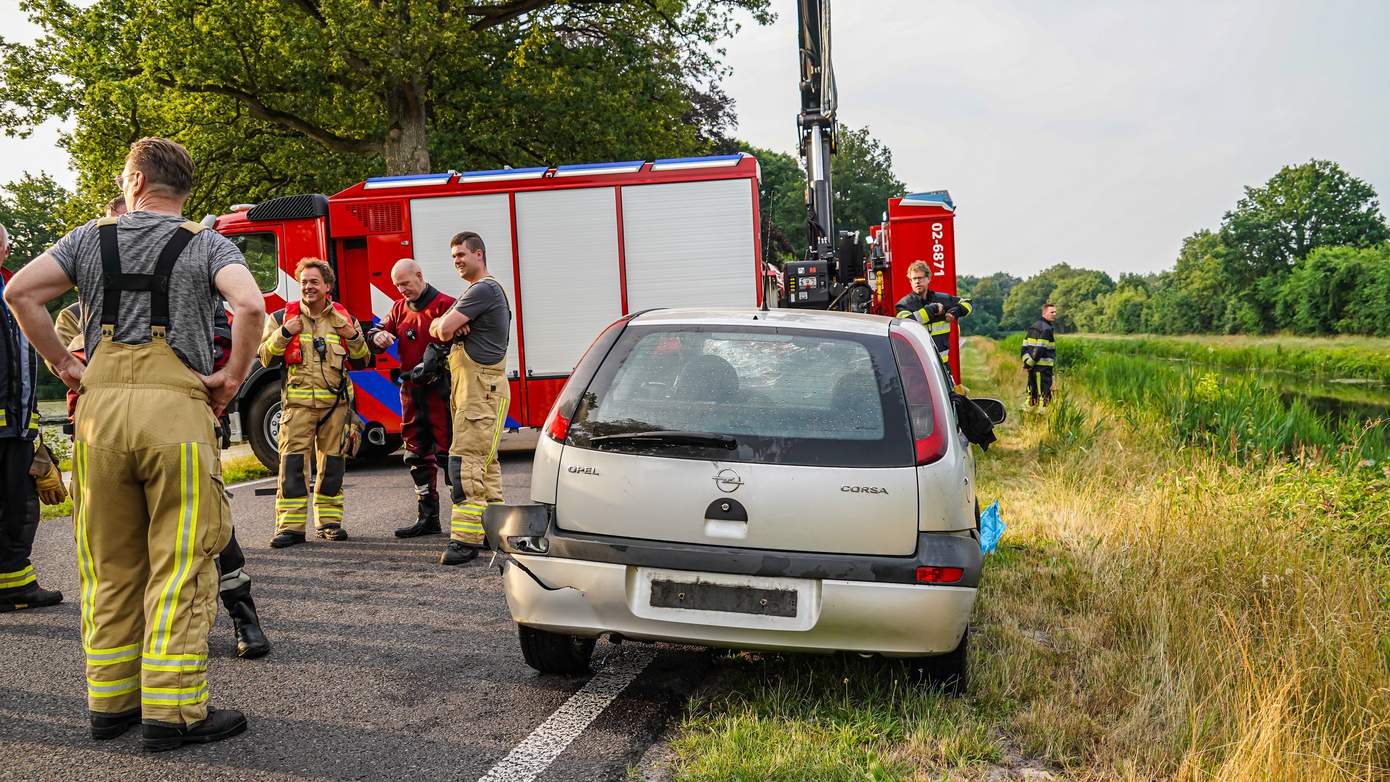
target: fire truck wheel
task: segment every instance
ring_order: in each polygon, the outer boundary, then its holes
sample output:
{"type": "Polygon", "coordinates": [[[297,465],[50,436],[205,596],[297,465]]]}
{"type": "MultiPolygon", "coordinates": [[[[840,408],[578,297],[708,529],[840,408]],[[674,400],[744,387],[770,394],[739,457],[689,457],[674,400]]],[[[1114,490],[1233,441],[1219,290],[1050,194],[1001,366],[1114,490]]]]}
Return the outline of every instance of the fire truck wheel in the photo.
{"type": "Polygon", "coordinates": [[[278,471],[279,465],[278,440],[278,426],[281,407],[279,382],[267,382],[250,397],[244,429],[254,454],[260,462],[272,471],[278,471]]]}

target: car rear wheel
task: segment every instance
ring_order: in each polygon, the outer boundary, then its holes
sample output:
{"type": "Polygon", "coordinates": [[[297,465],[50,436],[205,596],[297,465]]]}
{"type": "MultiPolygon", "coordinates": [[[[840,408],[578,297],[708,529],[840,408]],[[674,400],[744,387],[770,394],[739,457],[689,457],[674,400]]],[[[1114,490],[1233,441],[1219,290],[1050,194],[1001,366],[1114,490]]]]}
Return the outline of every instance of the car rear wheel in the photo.
{"type": "Polygon", "coordinates": [[[587,672],[596,639],[579,637],[540,630],[518,624],[519,639],[524,661],[540,673],[573,675],[587,672]]]}
{"type": "Polygon", "coordinates": [[[968,683],[968,667],[969,629],[967,628],[955,650],[942,655],[915,658],[909,663],[925,683],[950,695],[956,696],[965,695],[968,683]]]}

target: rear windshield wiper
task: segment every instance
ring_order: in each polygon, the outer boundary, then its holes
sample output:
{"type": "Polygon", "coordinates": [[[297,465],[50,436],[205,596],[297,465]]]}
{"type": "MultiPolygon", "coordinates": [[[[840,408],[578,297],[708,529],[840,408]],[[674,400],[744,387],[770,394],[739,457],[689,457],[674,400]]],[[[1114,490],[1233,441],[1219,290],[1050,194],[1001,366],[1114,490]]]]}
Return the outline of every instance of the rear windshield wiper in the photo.
{"type": "Polygon", "coordinates": [[[701,447],[714,447],[734,451],[737,447],[737,440],[732,436],[712,433],[657,430],[649,431],[592,436],[589,441],[596,446],[601,446],[606,443],[627,443],[647,445],[685,445],[701,447]]]}

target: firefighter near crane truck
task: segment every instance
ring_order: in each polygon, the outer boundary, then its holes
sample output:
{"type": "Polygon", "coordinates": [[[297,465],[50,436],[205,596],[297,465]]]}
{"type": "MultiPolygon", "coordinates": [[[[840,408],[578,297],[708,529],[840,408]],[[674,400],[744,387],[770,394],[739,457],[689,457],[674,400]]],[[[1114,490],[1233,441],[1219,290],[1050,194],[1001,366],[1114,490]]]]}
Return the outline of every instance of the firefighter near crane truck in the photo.
{"type": "Polygon", "coordinates": [[[830,0],[798,0],[798,49],[801,108],[796,120],[807,181],[806,202],[808,244],[803,259],[786,265],[783,306],[843,310],[909,318],[919,321],[931,332],[936,350],[957,384],[961,378],[958,354],[959,336],[958,319],[969,315],[971,304],[957,296],[954,241],[955,204],[945,189],[889,199],[884,222],[868,228],[868,236],[862,239],[859,231],[836,231],[833,210],[832,166],[838,138],[837,93],[831,58],[830,0]]]}

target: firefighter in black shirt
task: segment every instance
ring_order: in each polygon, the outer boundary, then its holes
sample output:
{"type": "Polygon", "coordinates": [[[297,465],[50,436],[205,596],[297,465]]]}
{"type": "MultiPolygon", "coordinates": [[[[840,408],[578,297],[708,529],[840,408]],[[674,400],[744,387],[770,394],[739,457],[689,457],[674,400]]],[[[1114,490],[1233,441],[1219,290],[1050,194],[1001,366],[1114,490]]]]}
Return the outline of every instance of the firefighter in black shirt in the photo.
{"type": "MultiPolygon", "coordinates": [[[[930,270],[925,262],[917,261],[909,266],[907,275],[913,291],[900,299],[895,305],[896,317],[914,319],[928,328],[943,365],[950,375],[950,336],[951,324],[961,318],[968,316],[973,310],[969,300],[928,289],[930,270]]],[[[959,384],[959,378],[954,378],[955,382],[959,384]]]]}
{"type": "Polygon", "coordinates": [[[1035,408],[1041,398],[1044,409],[1050,404],[1052,396],[1053,370],[1056,354],[1054,336],[1055,306],[1049,302],[1042,306],[1041,318],[1029,327],[1021,349],[1021,357],[1028,376],[1028,407],[1035,408]]]}

